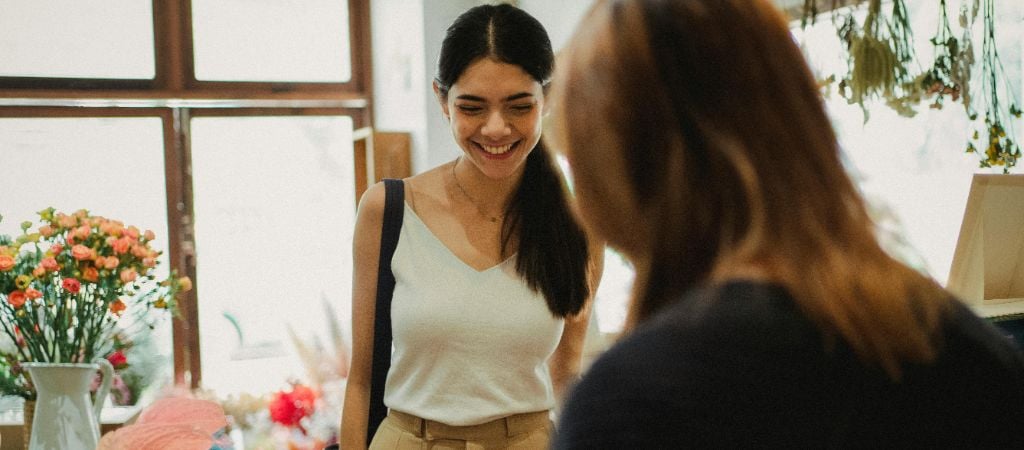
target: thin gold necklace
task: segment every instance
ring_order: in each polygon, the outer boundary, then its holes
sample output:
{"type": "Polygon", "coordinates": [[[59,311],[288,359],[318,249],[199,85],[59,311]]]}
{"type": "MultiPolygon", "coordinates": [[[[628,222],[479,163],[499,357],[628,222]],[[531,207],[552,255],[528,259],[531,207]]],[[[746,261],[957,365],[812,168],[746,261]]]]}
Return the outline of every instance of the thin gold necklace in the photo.
{"type": "Polygon", "coordinates": [[[499,212],[498,216],[486,214],[479,204],[465,189],[458,180],[455,169],[458,163],[461,159],[461,156],[452,166],[452,176],[460,192],[472,203],[479,215],[493,223],[497,223],[505,214],[499,212]]]}

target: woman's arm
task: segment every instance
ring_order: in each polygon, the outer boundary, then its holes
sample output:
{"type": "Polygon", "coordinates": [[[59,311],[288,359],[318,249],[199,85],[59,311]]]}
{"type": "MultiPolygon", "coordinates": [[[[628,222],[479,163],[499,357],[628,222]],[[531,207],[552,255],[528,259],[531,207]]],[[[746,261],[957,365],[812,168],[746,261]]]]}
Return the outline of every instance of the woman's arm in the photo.
{"type": "Polygon", "coordinates": [[[369,188],[363,195],[359,203],[353,241],[352,339],[353,343],[352,359],[346,389],[341,426],[340,442],[343,449],[367,449],[366,435],[368,423],[369,397],[374,330],[375,307],[379,256],[384,207],[385,191],[383,184],[377,183],[369,188]]]}
{"type": "Polygon", "coordinates": [[[593,304],[603,271],[604,253],[604,243],[591,241],[589,251],[591,256],[588,271],[588,283],[590,290],[590,295],[581,311],[575,315],[566,317],[562,337],[555,351],[549,361],[549,367],[556,398],[556,402],[560,405],[569,389],[580,375],[583,350],[593,304]]]}

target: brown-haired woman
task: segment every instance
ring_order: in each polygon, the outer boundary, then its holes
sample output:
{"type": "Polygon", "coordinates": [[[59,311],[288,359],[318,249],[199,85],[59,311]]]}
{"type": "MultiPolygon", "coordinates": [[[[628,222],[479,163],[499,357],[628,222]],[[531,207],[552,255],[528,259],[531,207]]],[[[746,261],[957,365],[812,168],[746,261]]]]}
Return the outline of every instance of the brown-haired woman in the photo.
{"type": "Polygon", "coordinates": [[[1024,448],[1024,360],[1019,349],[929,279],[891,258],[877,243],[864,203],[844,170],[837,143],[813,79],[779,12],[765,0],[599,0],[577,31],[559,63],[551,97],[554,129],[552,147],[564,151],[571,165],[580,215],[594,232],[627,255],[636,266],[637,280],[625,337],[594,364],[570,398],[560,422],[555,448],[675,448],[688,444],[741,447],[785,444],[816,447],[968,446],[1024,448]]]}

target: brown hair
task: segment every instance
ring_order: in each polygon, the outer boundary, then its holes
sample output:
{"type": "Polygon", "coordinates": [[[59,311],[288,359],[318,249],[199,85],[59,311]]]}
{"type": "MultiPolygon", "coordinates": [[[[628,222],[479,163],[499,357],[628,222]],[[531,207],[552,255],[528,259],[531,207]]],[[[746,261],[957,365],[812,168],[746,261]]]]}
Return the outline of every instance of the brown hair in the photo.
{"type": "MultiPolygon", "coordinates": [[[[802,309],[829,336],[840,335],[864,360],[876,363],[897,379],[903,361],[929,361],[935,356],[935,332],[949,298],[936,283],[888,256],[878,243],[864,203],[842,166],[837,142],[813,78],[780,13],[765,0],[598,0],[563,56],[553,90],[555,137],[567,148],[580,191],[594,199],[597,220],[615,220],[601,202],[625,194],[634,205],[640,244],[637,280],[627,326],[643,321],[696,285],[743,277],[744,268],[755,267],[768,279],[784,286],[802,309]],[[605,158],[588,166],[584,159],[605,158]]],[[[603,236],[613,242],[627,237],[603,236]]]]}

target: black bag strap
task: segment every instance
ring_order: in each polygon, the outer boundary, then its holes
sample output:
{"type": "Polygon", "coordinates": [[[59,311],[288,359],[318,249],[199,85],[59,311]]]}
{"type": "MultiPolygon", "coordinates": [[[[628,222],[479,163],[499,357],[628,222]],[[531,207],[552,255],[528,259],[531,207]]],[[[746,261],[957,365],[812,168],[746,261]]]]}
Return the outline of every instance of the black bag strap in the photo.
{"type": "Polygon", "coordinates": [[[392,257],[397,245],[403,220],[404,206],[404,182],[399,179],[385,179],[385,204],[382,228],[375,309],[373,352],[367,437],[367,444],[370,443],[380,424],[387,415],[387,409],[383,401],[386,376],[390,368],[392,341],[391,314],[391,302],[395,284],[395,279],[391,269],[392,257]]]}

